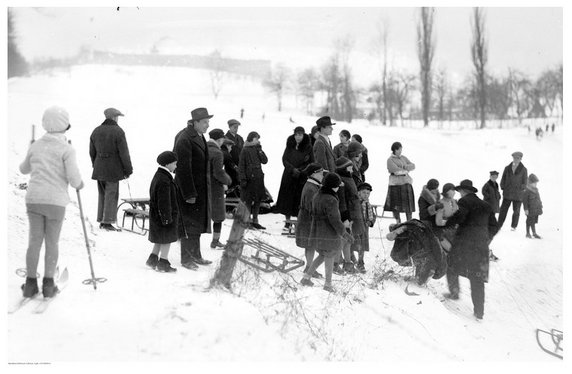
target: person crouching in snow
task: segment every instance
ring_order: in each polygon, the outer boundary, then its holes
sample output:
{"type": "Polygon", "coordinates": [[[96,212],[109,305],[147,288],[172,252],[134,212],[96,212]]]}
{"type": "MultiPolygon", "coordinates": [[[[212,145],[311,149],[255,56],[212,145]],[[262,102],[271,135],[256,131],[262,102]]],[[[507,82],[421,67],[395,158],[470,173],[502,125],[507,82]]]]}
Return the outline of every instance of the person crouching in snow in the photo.
{"type": "Polygon", "coordinates": [[[177,270],[172,267],[168,259],[170,244],[178,240],[179,211],[178,207],[177,198],[178,188],[173,179],[172,173],[175,171],[177,164],[177,157],[175,153],[170,151],[164,151],[157,158],[157,162],[159,166],[150,184],[149,232],[148,240],[154,244],[152,251],[146,263],[146,265],[161,272],[174,272],[177,270]]]}
{"type": "Polygon", "coordinates": [[[338,257],[342,245],[342,241],[353,242],[353,238],[350,234],[346,232],[346,228],[341,218],[338,206],[338,197],[337,192],[342,184],[341,178],[336,173],[327,173],[322,181],[322,186],[314,198],[312,205],[312,220],[309,239],[309,246],[315,249],[319,254],[317,258],[313,261],[309,269],[304,275],[300,283],[305,286],[313,286],[313,282],[310,279],[315,270],[323,263],[325,268],[325,283],[323,289],[329,292],[336,292],[332,285],[332,278],[334,259],[338,257]]]}
{"type": "Polygon", "coordinates": [[[373,208],[369,202],[369,197],[373,187],[368,183],[362,183],[357,186],[359,199],[361,208],[364,225],[364,232],[356,238],[356,241],[352,247],[358,250],[357,270],[362,273],[366,273],[364,262],[364,253],[369,251],[369,228],[374,226],[376,219],[373,208]]]}
{"type": "Polygon", "coordinates": [[[25,198],[29,224],[29,242],[26,257],[27,278],[25,283],[22,287],[24,297],[28,298],[33,297],[39,292],[36,275],[42,244],[45,240],[44,275],[42,289],[43,296],[47,298],[54,297],[59,291],[54,281],[54,275],[56,271],[59,253],[58,243],[65,214],[65,207],[70,201],[68,190],[68,184],[79,191],[84,186],[77,163],[75,150],[68,142],[64,133],[71,127],[68,112],[63,108],[54,106],[45,110],[42,120],[42,125],[47,133],[31,144],[24,160],[19,167],[21,173],[31,175],[25,198]]]}
{"type": "Polygon", "coordinates": [[[537,176],[531,173],[528,179],[528,183],[523,195],[523,204],[525,213],[527,217],[526,222],[526,237],[531,239],[530,228],[532,231],[532,237],[539,239],[542,239],[536,232],[535,226],[538,222],[538,216],[543,213],[543,207],[537,186],[539,180],[537,176]]]}
{"type": "Polygon", "coordinates": [[[251,228],[262,230],[267,229],[258,223],[258,216],[261,202],[266,196],[266,192],[264,182],[264,175],[261,165],[267,163],[268,159],[262,148],[259,140],[261,135],[253,131],[248,134],[246,141],[240,155],[239,166],[239,176],[241,192],[240,193],[241,199],[252,214],[252,220],[250,223],[251,228]]]}
{"type": "Polygon", "coordinates": [[[207,143],[209,156],[211,184],[210,185],[211,198],[210,202],[211,208],[211,217],[213,221],[213,235],[210,247],[211,249],[224,248],[224,246],[220,241],[222,223],[226,217],[225,191],[232,182],[231,177],[225,172],[224,168],[223,153],[221,148],[225,140],[223,129],[214,129],[209,132],[210,139],[207,143]]]}
{"type": "MultiPolygon", "coordinates": [[[[305,249],[306,266],[303,273],[306,273],[309,269],[315,256],[315,250],[308,243],[312,219],[311,213],[312,209],[312,202],[314,197],[320,189],[323,178],[323,169],[321,165],[317,163],[312,163],[302,170],[303,174],[308,176],[307,180],[302,190],[297,218],[297,223],[295,226],[295,238],[297,246],[305,249]]],[[[311,276],[317,278],[322,278],[322,276],[316,269],[311,276]]]]}

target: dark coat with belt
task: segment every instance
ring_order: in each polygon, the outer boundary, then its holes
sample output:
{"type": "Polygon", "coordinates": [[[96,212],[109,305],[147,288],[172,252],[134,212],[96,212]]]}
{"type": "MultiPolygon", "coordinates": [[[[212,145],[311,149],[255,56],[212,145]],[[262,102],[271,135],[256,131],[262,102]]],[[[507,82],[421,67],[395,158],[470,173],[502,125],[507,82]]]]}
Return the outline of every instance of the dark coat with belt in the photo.
{"type": "Polygon", "coordinates": [[[225,171],[223,165],[223,153],[217,144],[210,139],[207,144],[208,146],[211,175],[211,217],[214,222],[221,222],[225,220],[225,215],[226,211],[224,186],[230,186],[232,181],[229,175],[225,171]]]}
{"type": "Polygon", "coordinates": [[[239,177],[241,188],[241,192],[240,196],[243,201],[263,201],[266,197],[266,192],[264,182],[264,174],[261,165],[267,163],[268,161],[267,157],[260,145],[256,145],[246,142],[241,152],[239,166],[239,177]]]}
{"type": "Polygon", "coordinates": [[[347,219],[351,222],[351,228],[352,234],[356,239],[365,232],[365,225],[363,216],[361,203],[357,191],[357,187],[350,173],[346,170],[338,170],[336,172],[341,178],[344,184],[344,185],[340,187],[337,193],[340,203],[340,214],[343,222],[347,219]],[[345,213],[343,210],[345,206],[345,213]]]}
{"type": "Polygon", "coordinates": [[[322,166],[326,170],[331,172],[335,172],[336,168],[335,161],[335,157],[332,149],[327,139],[320,135],[315,142],[313,148],[314,161],[322,166]]]}
{"type": "Polygon", "coordinates": [[[497,221],[490,205],[477,197],[473,192],[461,198],[458,202],[459,210],[450,218],[447,221],[446,227],[450,227],[458,224],[454,242],[448,256],[448,264],[450,269],[455,273],[464,277],[476,279],[486,282],[488,281],[489,265],[489,249],[488,244],[496,234],[498,230],[498,226],[497,221]]]}
{"type": "Polygon", "coordinates": [[[516,201],[522,201],[522,196],[523,192],[526,187],[528,179],[528,175],[526,167],[520,162],[517,167],[513,173],[512,166],[512,162],[504,169],[501,179],[500,186],[503,191],[503,198],[507,200],[516,201]]]}
{"type": "Polygon", "coordinates": [[[296,246],[303,248],[310,248],[308,242],[310,233],[312,218],[311,214],[312,210],[312,204],[314,196],[318,193],[321,185],[318,181],[310,177],[306,182],[302,190],[299,209],[297,217],[297,223],[295,227],[296,246]]]}
{"type": "Polygon", "coordinates": [[[275,212],[290,216],[297,216],[302,190],[306,182],[307,176],[300,171],[313,161],[313,151],[311,145],[309,136],[305,133],[299,145],[296,144],[294,135],[289,136],[286,143],[286,148],[283,154],[282,160],[284,167],[278,196],[275,208],[275,212]]]}
{"type": "Polygon", "coordinates": [[[112,119],[106,119],[101,125],[95,128],[90,137],[90,149],[89,151],[93,169],[92,179],[101,181],[114,182],[124,179],[133,173],[129,150],[123,129],[112,119]]]}
{"type": "Polygon", "coordinates": [[[157,243],[164,244],[178,241],[178,226],[180,223],[180,217],[178,205],[178,188],[174,181],[170,172],[162,168],[158,168],[151,182],[149,193],[150,198],[149,209],[149,233],[148,240],[153,243],[157,243]]]}
{"type": "Polygon", "coordinates": [[[543,214],[543,206],[540,197],[538,189],[529,185],[525,190],[523,194],[523,207],[525,211],[528,211],[528,216],[538,216],[543,214]]]}
{"type": "Polygon", "coordinates": [[[175,180],[181,192],[180,210],[182,217],[182,224],[179,231],[180,237],[196,236],[202,233],[210,233],[211,212],[210,205],[210,175],[209,154],[207,145],[203,135],[198,133],[194,128],[190,120],[186,128],[180,131],[176,136],[173,152],[177,154],[178,161],[175,176],[175,180]],[[186,199],[197,198],[194,204],[187,203],[186,199]]]}
{"type": "Polygon", "coordinates": [[[229,130],[225,135],[225,137],[233,141],[235,143],[234,144],[230,153],[231,156],[234,163],[237,165],[239,164],[240,156],[241,153],[244,146],[244,140],[239,134],[233,135],[229,130]]]}
{"type": "Polygon", "coordinates": [[[492,209],[494,213],[499,213],[500,201],[501,196],[499,190],[499,184],[490,180],[482,187],[483,200],[491,205],[492,209]]]}
{"type": "Polygon", "coordinates": [[[342,237],[346,231],[343,223],[341,219],[338,207],[338,200],[336,192],[328,188],[321,187],[317,194],[314,197],[312,205],[312,220],[309,239],[308,241],[309,247],[314,249],[326,257],[332,257],[337,255],[341,249],[342,237]]]}

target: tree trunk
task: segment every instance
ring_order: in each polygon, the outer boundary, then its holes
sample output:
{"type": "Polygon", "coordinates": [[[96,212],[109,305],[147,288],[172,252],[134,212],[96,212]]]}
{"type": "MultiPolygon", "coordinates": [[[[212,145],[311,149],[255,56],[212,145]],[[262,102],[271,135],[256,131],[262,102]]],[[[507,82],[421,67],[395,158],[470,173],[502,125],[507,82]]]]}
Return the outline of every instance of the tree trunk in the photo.
{"type": "Polygon", "coordinates": [[[241,256],[243,248],[243,240],[244,232],[250,213],[248,209],[241,200],[237,207],[234,216],[233,224],[231,230],[227,243],[218,268],[210,282],[211,287],[221,285],[230,290],[231,288],[231,279],[237,260],[241,256]]]}

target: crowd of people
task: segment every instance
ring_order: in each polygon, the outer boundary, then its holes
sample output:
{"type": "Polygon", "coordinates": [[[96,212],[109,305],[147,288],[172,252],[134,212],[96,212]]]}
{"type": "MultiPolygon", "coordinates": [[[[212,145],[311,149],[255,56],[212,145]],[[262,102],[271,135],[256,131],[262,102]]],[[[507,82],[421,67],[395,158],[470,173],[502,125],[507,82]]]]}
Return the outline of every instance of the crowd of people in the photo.
{"type": "MultiPolygon", "coordinates": [[[[202,234],[212,233],[211,249],[222,249],[221,230],[226,211],[225,197],[239,197],[250,211],[249,228],[256,230],[264,230],[258,219],[260,204],[266,194],[262,166],[269,160],[262,148],[259,133],[252,131],[243,139],[238,133],[240,122],[235,119],[228,120],[228,132],[218,128],[208,131],[209,141],[205,138],[212,116],[206,108],[195,108],[186,126],[176,134],[172,150],[162,152],[157,158],[158,167],[149,187],[149,240],[154,246],[145,264],[161,272],[175,272],[168,259],[170,244],[180,240],[180,263],[185,269],[194,270],[212,263],[202,257],[200,239],[202,234]]],[[[327,115],[319,118],[309,134],[299,125],[287,139],[282,159],[284,169],[274,211],[285,216],[285,230],[295,223],[295,244],[304,250],[306,265],[301,285],[313,286],[312,278],[325,278],[324,290],[334,292],[332,274],[365,273],[364,253],[369,251],[369,230],[377,219],[368,197],[374,187],[365,181],[365,173],[370,165],[367,150],[360,135],[342,129],[339,134],[340,143],[333,147],[329,138],[336,124],[327,115]],[[317,270],[323,262],[325,276],[317,270]]],[[[483,201],[478,196],[471,180],[462,180],[458,186],[447,182],[439,193],[439,180],[432,178],[423,187],[417,203],[420,223],[402,224],[400,214],[405,213],[407,223],[412,223],[416,206],[411,173],[416,167],[403,153],[403,144],[394,141],[386,165],[389,175],[387,195],[383,210],[392,212],[397,224],[390,229],[389,239],[423,226],[438,239],[439,246],[447,255],[447,278],[450,298],[457,299],[459,294],[458,275],[470,278],[475,317],[482,318],[484,311],[484,283],[488,280],[489,243],[503,224],[512,204],[511,229],[517,229],[522,204],[526,215],[526,238],[539,238],[535,226],[543,210],[537,187],[538,178],[522,165],[523,152],[514,152],[512,162],[505,167],[501,178],[502,204],[497,171],[491,171],[489,180],[482,186],[483,201]],[[458,201],[454,199],[456,190],[462,195],[458,201]]],[[[25,298],[39,293],[36,274],[41,244],[46,243],[45,275],[42,288],[44,297],[53,297],[58,291],[53,279],[58,257],[58,242],[66,205],[69,201],[68,185],[80,190],[83,184],[76,161],[75,151],[65,138],[65,132],[70,128],[67,110],[52,106],[45,111],[42,121],[46,134],[31,146],[20,169],[23,174],[31,174],[26,200],[30,226],[30,239],[26,259],[28,277],[22,287],[25,298]]],[[[98,191],[97,220],[103,230],[120,231],[116,224],[119,181],[128,178],[133,172],[125,134],[118,124],[122,113],[113,107],[104,111],[105,120],[91,134],[89,152],[93,168],[92,179],[97,181],[98,191]]]]}

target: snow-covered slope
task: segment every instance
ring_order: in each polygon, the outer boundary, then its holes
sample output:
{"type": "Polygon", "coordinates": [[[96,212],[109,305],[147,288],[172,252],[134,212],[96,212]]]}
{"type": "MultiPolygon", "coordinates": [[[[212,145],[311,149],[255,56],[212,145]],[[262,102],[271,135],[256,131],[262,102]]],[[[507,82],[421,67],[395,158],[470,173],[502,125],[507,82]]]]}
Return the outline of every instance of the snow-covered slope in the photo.
{"type": "MultiPolygon", "coordinates": [[[[545,209],[537,228],[543,240],[525,239],[523,213],[518,230],[512,233],[506,225],[491,244],[500,261],[491,263],[490,280],[486,287],[485,319],[480,323],[473,319],[468,280],[461,278],[462,296],[458,302],[440,301],[446,289],[446,279],[431,280],[426,287],[407,286],[419,296],[409,296],[404,292],[411,269],[399,268],[389,257],[392,243],[383,239],[392,220],[381,218],[370,232],[372,251],[366,254],[366,275],[333,276],[338,293],[331,295],[320,288],[300,288],[301,268],[288,274],[260,273],[239,262],[231,292],[207,288],[222,252],[209,249],[210,235],[202,235],[202,253],[214,263],[195,272],[179,267],[179,244],[173,244],[170,258],[178,273],[161,275],[143,265],[152,247],[146,237],[126,232],[112,233],[99,230],[95,223],[97,192],[88,155],[89,134],[103,119],[103,109],[112,105],[125,113],[119,124],[125,130],[134,166],[134,176],[120,184],[120,197],[146,197],[158,152],[172,148],[174,135],[184,127],[192,109],[204,105],[214,116],[210,127],[227,129],[226,121],[245,109],[241,135],[257,130],[270,161],[264,168],[267,187],[276,199],[283,167],[281,161],[286,138],[297,124],[309,130],[316,120],[291,109],[293,100],[287,101],[284,113],[275,112],[276,103],[256,82],[229,76],[218,101],[209,93],[209,72],[178,68],[83,66],[46,74],[8,81],[7,165],[7,307],[19,298],[21,280],[14,271],[24,266],[28,231],[23,191],[17,187],[29,179],[17,171],[29,143],[31,124],[37,124],[37,138],[43,133],[40,122],[44,108],[55,103],[70,111],[72,129],[67,133],[76,149],[86,187],[81,194],[88,225],[96,276],[108,278],[95,289],[81,283],[90,273],[75,191],[69,190],[74,202],[68,206],[60,243],[60,264],[70,270],[70,283],[43,315],[32,314],[30,306],[7,316],[7,362],[160,361],[318,361],[329,360],[411,362],[473,361],[477,362],[554,361],[535,344],[535,328],[563,330],[563,141],[561,127],[539,142],[524,129],[446,130],[374,127],[362,120],[336,125],[331,143],[337,144],[337,133],[344,128],[363,137],[371,163],[366,179],[374,186],[370,201],[382,205],[387,191],[386,161],[393,141],[403,142],[405,155],[417,165],[412,174],[416,196],[430,177],[455,184],[468,177],[479,189],[486,181],[490,170],[502,171],[517,149],[524,153],[523,164],[540,178],[539,188],[545,209]]],[[[303,258],[303,251],[295,246],[294,240],[280,235],[284,217],[268,213],[259,218],[268,231],[246,233],[303,258]]],[[[229,234],[231,221],[223,225],[223,239],[229,234]]]]}

